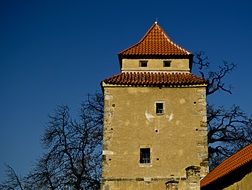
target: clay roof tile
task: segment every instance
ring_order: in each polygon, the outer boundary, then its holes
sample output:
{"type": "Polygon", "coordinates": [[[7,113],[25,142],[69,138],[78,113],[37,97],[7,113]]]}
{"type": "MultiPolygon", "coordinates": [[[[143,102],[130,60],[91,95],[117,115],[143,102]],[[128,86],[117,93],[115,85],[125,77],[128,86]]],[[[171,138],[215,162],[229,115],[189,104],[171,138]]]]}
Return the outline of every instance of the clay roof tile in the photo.
{"type": "Polygon", "coordinates": [[[140,41],[134,45],[119,53],[119,56],[124,57],[124,56],[133,55],[146,55],[153,56],[157,55],[168,56],[174,55],[185,56],[191,55],[191,53],[180,46],[174,43],[170,38],[159,25],[158,25],[156,21],[140,41]]]}
{"type": "Polygon", "coordinates": [[[212,184],[213,183],[232,173],[233,172],[249,163],[252,164],[252,144],[250,144],[233,155],[227,159],[218,166],[203,178],[200,183],[201,188],[207,187],[207,186],[212,184]]]}
{"type": "Polygon", "coordinates": [[[161,72],[124,72],[119,74],[118,74],[106,79],[103,82],[106,84],[119,85],[123,85],[144,86],[158,86],[162,85],[166,86],[179,85],[204,85],[208,82],[190,73],[181,73],[161,72]]]}

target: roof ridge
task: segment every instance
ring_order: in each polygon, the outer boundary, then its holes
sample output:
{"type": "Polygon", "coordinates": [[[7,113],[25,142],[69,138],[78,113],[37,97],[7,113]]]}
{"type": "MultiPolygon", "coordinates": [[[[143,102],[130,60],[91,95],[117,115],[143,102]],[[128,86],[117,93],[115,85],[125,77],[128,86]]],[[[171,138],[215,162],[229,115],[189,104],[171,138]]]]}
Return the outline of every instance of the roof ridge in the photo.
{"type": "Polygon", "coordinates": [[[153,27],[154,29],[155,25],[159,25],[155,22],[148,30],[142,38],[135,44],[134,44],[131,46],[119,52],[119,54],[123,53],[123,52],[136,46],[142,42],[146,37],[147,35],[152,29],[153,27]]]}
{"type": "Polygon", "coordinates": [[[191,55],[191,52],[188,51],[179,45],[172,41],[170,37],[160,25],[156,22],[148,29],[148,30],[142,38],[135,44],[123,50],[118,54],[121,55],[149,55],[191,55]],[[149,47],[150,45],[149,43],[155,44],[154,45],[154,49],[151,48],[153,47],[149,47]],[[148,36],[152,42],[148,42],[148,41],[148,36]],[[157,29],[158,33],[155,32],[155,29],[157,29]],[[158,39],[160,41],[154,41],[158,39]],[[165,43],[162,45],[160,44],[165,43]],[[150,33],[153,32],[153,34],[150,33]]]}
{"type": "Polygon", "coordinates": [[[183,48],[179,45],[172,41],[171,37],[169,36],[161,26],[156,23],[157,25],[161,30],[161,31],[171,44],[175,45],[176,47],[188,53],[189,54],[190,54],[192,53],[183,48]]]}

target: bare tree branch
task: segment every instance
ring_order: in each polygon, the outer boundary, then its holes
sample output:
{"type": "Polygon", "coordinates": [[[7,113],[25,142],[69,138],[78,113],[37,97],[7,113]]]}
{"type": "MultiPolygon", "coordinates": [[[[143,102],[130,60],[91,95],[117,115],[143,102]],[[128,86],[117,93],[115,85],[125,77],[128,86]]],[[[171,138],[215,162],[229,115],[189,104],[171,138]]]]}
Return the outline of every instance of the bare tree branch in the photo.
{"type": "MultiPolygon", "coordinates": [[[[42,139],[42,143],[45,149],[45,153],[37,162],[35,166],[25,178],[18,177],[13,168],[7,166],[6,176],[7,180],[0,184],[0,189],[7,190],[13,190],[48,189],[52,190],[69,189],[79,190],[83,189],[88,190],[98,190],[100,185],[101,169],[102,136],[103,114],[103,95],[99,93],[92,95],[88,95],[86,100],[81,105],[79,118],[74,120],[70,113],[70,109],[66,106],[58,106],[54,113],[49,116],[49,121],[42,139]]],[[[222,106],[216,106],[208,104],[207,111],[208,126],[209,158],[210,168],[213,169],[225,159],[247,144],[252,142],[252,118],[247,116],[237,105],[227,109],[222,106]]],[[[226,83],[228,77],[236,67],[236,64],[224,62],[219,66],[217,70],[211,71],[208,57],[202,52],[196,53],[194,64],[196,67],[196,72],[204,79],[208,81],[207,96],[212,95],[218,92],[225,92],[232,95],[232,90],[231,85],[226,83]]]]}
{"type": "MultiPolygon", "coordinates": [[[[233,106],[227,110],[222,106],[218,106],[210,105],[208,101],[207,114],[208,118],[208,127],[209,159],[210,169],[212,169],[218,165],[224,160],[246,145],[252,142],[252,131],[251,126],[252,122],[252,118],[248,117],[240,108],[239,106],[233,106]]],[[[225,92],[232,95],[232,90],[231,85],[226,83],[228,76],[233,72],[236,67],[235,64],[224,61],[223,64],[218,67],[217,70],[211,70],[209,61],[207,57],[204,52],[196,53],[194,64],[196,67],[196,72],[204,79],[208,81],[208,86],[206,92],[207,96],[215,94],[217,92],[225,92]]]]}
{"type": "Polygon", "coordinates": [[[53,114],[49,115],[49,120],[44,134],[42,137],[42,144],[44,145],[45,151],[44,155],[38,160],[34,167],[28,175],[22,179],[17,176],[14,170],[9,166],[7,166],[6,177],[7,179],[4,183],[0,184],[0,189],[7,190],[19,190],[42,189],[59,190],[64,189],[83,190],[98,190],[100,185],[101,169],[102,134],[103,114],[103,94],[97,93],[94,95],[88,95],[87,100],[82,103],[80,110],[80,114],[79,118],[74,120],[70,114],[70,109],[65,105],[57,107],[53,114]]]}
{"type": "Polygon", "coordinates": [[[236,65],[232,63],[229,63],[225,61],[223,61],[223,64],[219,66],[217,70],[213,71],[210,70],[210,64],[207,57],[204,52],[199,52],[198,54],[197,52],[195,57],[194,64],[196,67],[196,72],[199,73],[202,78],[208,81],[207,95],[209,95],[213,94],[218,91],[221,91],[226,92],[230,94],[232,94],[232,89],[231,85],[227,85],[225,82],[225,79],[233,72],[236,67],[236,65]]]}
{"type": "Polygon", "coordinates": [[[23,183],[22,179],[17,175],[15,171],[10,165],[6,165],[6,178],[7,178],[4,182],[0,184],[0,189],[3,190],[15,190],[17,189],[24,190],[25,186],[23,183]]]}
{"type": "Polygon", "coordinates": [[[209,155],[210,165],[211,169],[215,167],[219,164],[225,159],[230,156],[243,147],[248,144],[252,142],[251,138],[252,132],[251,134],[252,119],[247,116],[238,106],[233,106],[229,109],[225,109],[224,107],[220,107],[208,106],[208,129],[209,127],[208,135],[209,151],[209,155]]]}

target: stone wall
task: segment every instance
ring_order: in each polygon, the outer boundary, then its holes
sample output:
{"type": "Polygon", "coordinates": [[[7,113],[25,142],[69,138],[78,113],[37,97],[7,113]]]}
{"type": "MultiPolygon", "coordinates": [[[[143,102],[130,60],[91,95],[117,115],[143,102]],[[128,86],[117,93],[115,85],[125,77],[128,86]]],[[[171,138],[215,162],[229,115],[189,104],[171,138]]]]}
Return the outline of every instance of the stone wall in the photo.
{"type": "Polygon", "coordinates": [[[224,190],[238,190],[236,189],[241,190],[251,190],[252,188],[252,172],[251,172],[246,175],[239,181],[233,184],[228,187],[224,188],[224,190]]]}
{"type": "Polygon", "coordinates": [[[145,189],[156,190],[163,189],[194,190],[199,189],[199,179],[206,175],[208,171],[207,154],[206,98],[205,95],[205,86],[164,88],[152,87],[132,87],[104,85],[104,98],[105,104],[104,111],[104,129],[102,190],[138,190],[145,189]],[[140,148],[147,147],[151,149],[151,162],[146,164],[139,163],[140,148]],[[164,102],[164,113],[157,115],[155,111],[155,102],[164,102]]]}
{"type": "Polygon", "coordinates": [[[163,70],[172,71],[188,71],[190,70],[189,65],[189,59],[166,59],[167,61],[171,61],[171,66],[169,67],[164,67],[163,63],[164,59],[123,59],[122,62],[122,66],[121,70],[124,71],[134,71],[138,70],[149,71],[165,71],[163,70]],[[140,67],[139,62],[140,60],[144,60],[148,61],[148,66],[146,67],[140,67]]]}

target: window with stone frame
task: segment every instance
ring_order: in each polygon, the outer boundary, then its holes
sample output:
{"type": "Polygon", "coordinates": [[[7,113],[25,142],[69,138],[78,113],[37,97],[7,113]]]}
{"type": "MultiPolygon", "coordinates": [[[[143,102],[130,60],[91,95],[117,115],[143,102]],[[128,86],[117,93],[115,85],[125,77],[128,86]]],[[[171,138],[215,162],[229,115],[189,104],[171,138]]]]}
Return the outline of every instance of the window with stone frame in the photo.
{"type": "Polygon", "coordinates": [[[164,102],[156,102],[155,106],[156,114],[159,115],[164,114],[164,102]]]}
{"type": "Polygon", "coordinates": [[[150,148],[140,148],[140,163],[143,164],[147,164],[151,162],[150,148]]]}

